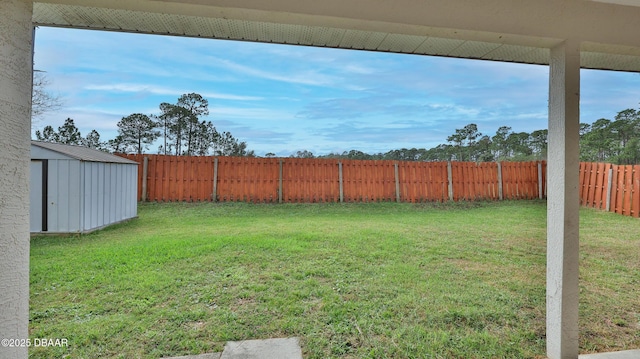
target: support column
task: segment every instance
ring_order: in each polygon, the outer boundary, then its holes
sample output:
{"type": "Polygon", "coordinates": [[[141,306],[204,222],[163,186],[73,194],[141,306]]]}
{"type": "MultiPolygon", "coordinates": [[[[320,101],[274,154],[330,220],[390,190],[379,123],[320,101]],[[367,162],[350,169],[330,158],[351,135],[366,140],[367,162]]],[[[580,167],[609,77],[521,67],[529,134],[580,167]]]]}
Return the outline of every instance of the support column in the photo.
{"type": "MultiPolygon", "coordinates": [[[[28,339],[29,275],[29,212],[30,118],[31,109],[33,29],[32,22],[32,9],[33,5],[31,0],[1,0],[0,5],[0,204],[0,338],[28,339]]],[[[27,358],[27,348],[11,348],[0,346],[0,358],[27,358]]]]}
{"type": "Polygon", "coordinates": [[[547,255],[546,333],[548,359],[578,359],[578,306],[579,212],[579,137],[580,43],[572,41],[567,41],[551,49],[550,70],[549,126],[548,176],[547,255]]]}

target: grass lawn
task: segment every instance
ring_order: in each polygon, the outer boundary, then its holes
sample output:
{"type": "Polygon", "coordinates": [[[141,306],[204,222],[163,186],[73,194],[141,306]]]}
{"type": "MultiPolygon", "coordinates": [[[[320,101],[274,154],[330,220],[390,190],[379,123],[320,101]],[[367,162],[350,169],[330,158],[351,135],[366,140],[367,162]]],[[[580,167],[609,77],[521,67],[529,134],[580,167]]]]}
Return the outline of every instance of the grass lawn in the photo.
{"type": "MultiPolygon", "coordinates": [[[[416,205],[391,203],[254,205],[250,204],[140,204],[138,219],[85,236],[41,237],[31,239],[31,267],[30,338],[68,338],[69,347],[30,348],[31,358],[69,357],[74,358],[153,358],[220,351],[228,340],[300,336],[305,358],[537,358],[545,355],[545,290],[546,204],[540,201],[416,205]]],[[[581,212],[580,348],[584,352],[640,348],[640,220],[588,209],[581,212]]]]}

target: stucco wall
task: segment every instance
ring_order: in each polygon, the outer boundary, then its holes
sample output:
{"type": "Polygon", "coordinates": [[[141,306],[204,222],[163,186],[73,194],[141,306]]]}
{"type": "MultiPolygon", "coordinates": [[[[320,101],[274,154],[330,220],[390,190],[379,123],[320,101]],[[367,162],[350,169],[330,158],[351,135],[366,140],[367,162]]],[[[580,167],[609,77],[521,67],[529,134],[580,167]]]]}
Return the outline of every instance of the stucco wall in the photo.
{"type": "MultiPolygon", "coordinates": [[[[0,243],[0,338],[26,339],[28,334],[29,272],[29,192],[28,188],[30,159],[30,109],[32,69],[32,50],[33,30],[31,21],[32,5],[31,0],[1,0],[0,5],[0,243]]],[[[0,346],[0,358],[27,358],[27,348],[21,348],[0,346]]]]}

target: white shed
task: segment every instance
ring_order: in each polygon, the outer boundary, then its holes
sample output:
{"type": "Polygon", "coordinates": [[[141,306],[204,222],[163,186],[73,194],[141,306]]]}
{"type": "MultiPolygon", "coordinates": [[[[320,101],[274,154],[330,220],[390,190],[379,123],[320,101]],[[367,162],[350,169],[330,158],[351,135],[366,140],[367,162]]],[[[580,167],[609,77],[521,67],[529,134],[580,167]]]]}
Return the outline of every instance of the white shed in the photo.
{"type": "Polygon", "coordinates": [[[137,216],[137,179],[138,163],[133,161],[90,148],[52,143],[31,141],[30,208],[30,232],[35,233],[87,233],[137,216]]]}

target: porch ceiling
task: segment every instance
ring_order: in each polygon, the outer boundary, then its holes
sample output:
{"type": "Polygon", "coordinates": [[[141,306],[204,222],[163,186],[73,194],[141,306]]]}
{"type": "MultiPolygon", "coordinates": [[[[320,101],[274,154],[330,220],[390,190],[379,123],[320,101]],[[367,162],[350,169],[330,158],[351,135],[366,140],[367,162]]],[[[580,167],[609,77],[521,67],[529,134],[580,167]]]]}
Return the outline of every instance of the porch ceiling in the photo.
{"type": "Polygon", "coordinates": [[[640,32],[640,8],[610,3],[606,0],[536,0],[487,0],[479,2],[444,0],[396,0],[392,1],[354,0],[327,0],[323,2],[300,0],[276,0],[267,2],[254,0],[126,0],[41,0],[34,3],[33,24],[41,26],[52,26],[263,42],[324,47],[478,59],[535,64],[549,64],[549,48],[569,37],[582,42],[581,67],[586,68],[640,72],[640,41],[636,35],[640,32]],[[416,12],[423,12],[423,16],[416,17],[416,12]]]}

